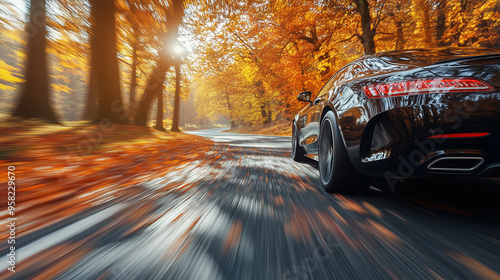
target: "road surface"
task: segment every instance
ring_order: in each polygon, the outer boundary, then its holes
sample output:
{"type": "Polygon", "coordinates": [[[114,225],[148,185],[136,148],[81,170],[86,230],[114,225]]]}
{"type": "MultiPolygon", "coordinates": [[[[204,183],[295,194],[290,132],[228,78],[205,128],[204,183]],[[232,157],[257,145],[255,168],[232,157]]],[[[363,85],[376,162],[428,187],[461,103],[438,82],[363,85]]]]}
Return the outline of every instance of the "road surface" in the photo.
{"type": "MultiPolygon", "coordinates": [[[[314,162],[296,163],[290,159],[291,138],[224,133],[219,129],[188,132],[208,138],[216,143],[204,158],[182,166],[165,176],[132,188],[110,200],[100,202],[98,208],[78,213],[65,220],[19,238],[17,273],[1,272],[0,278],[19,279],[175,279],[458,279],[500,279],[500,231],[499,212],[495,206],[499,196],[496,190],[446,186],[439,190],[426,187],[410,196],[388,194],[373,188],[366,195],[348,196],[328,194],[320,188],[317,166],[314,162]]],[[[5,256],[9,249],[0,252],[5,256]]]]}

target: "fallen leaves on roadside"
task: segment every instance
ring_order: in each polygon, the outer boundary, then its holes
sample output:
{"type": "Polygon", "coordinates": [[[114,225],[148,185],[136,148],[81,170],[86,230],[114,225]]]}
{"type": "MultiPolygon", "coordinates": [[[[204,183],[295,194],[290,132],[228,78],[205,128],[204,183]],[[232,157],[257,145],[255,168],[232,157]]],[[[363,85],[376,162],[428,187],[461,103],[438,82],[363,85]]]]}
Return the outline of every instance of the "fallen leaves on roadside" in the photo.
{"type": "MultiPolygon", "coordinates": [[[[7,171],[8,166],[14,166],[16,190],[15,215],[23,217],[23,223],[17,230],[20,237],[40,228],[54,224],[63,219],[117,197],[124,199],[134,193],[134,187],[165,175],[181,166],[201,159],[212,146],[212,142],[204,138],[182,133],[160,132],[150,128],[125,125],[92,125],[83,123],[67,127],[29,122],[0,122],[0,168],[7,171]]],[[[7,188],[0,188],[0,195],[7,206],[7,188]]],[[[0,184],[7,185],[7,175],[0,179],[0,184]]],[[[5,220],[8,212],[2,212],[1,219],[5,220]]],[[[2,231],[2,238],[6,238],[7,231],[2,231]]]]}

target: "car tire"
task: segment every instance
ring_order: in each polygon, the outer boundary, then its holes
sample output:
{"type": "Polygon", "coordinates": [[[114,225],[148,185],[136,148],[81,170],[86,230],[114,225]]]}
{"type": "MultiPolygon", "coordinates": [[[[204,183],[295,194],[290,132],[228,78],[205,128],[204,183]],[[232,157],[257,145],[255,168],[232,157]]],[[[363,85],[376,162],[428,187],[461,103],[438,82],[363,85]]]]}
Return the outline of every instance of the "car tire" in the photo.
{"type": "Polygon", "coordinates": [[[306,160],[306,157],[302,147],[298,144],[298,130],[295,123],[293,123],[292,134],[292,158],[294,161],[301,162],[306,160]]]}
{"type": "Polygon", "coordinates": [[[333,111],[328,111],[321,121],[318,152],[318,160],[321,183],[326,191],[332,193],[357,194],[362,193],[368,190],[370,181],[369,178],[358,172],[352,163],[347,153],[343,143],[333,111]]]}

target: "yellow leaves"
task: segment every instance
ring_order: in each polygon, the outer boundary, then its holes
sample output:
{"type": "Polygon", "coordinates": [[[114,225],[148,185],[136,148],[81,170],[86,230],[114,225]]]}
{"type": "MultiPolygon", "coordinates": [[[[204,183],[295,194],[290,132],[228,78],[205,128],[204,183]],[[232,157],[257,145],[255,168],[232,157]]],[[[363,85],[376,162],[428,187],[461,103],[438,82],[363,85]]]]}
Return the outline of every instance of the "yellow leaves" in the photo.
{"type": "Polygon", "coordinates": [[[447,26],[444,37],[446,41],[453,46],[488,46],[498,44],[498,29],[500,22],[498,19],[500,15],[494,16],[496,8],[498,7],[498,1],[494,1],[490,0],[479,3],[470,3],[453,0],[449,0],[445,13],[446,17],[450,22],[447,26]]]}
{"type": "Polygon", "coordinates": [[[24,80],[16,76],[17,69],[16,68],[11,66],[4,62],[4,61],[0,60],[0,89],[5,90],[15,89],[10,84],[20,83],[24,82],[24,80]]]}
{"type": "Polygon", "coordinates": [[[257,77],[258,69],[255,65],[251,64],[243,64],[241,67],[241,74],[245,77],[246,81],[251,82],[255,81],[257,77]]]}
{"type": "Polygon", "coordinates": [[[20,50],[15,50],[14,52],[15,56],[22,60],[25,60],[26,58],[26,53],[24,51],[20,50]]]}
{"type": "Polygon", "coordinates": [[[11,86],[5,85],[1,83],[0,84],[0,90],[14,90],[15,88],[11,86]]]}
{"type": "Polygon", "coordinates": [[[316,19],[316,15],[318,14],[311,12],[307,12],[305,16],[305,21],[310,22],[314,22],[316,19]]]}
{"type": "MultiPolygon", "coordinates": [[[[10,72],[9,73],[14,70],[15,70],[15,68],[9,65],[2,60],[0,60],[0,71],[4,71],[0,73],[6,72],[10,72]]],[[[0,77],[2,77],[1,75],[0,77]]]]}
{"type": "Polygon", "coordinates": [[[14,90],[15,88],[11,86],[5,85],[0,83],[0,90],[14,90]]]}
{"type": "Polygon", "coordinates": [[[72,90],[70,87],[60,84],[56,83],[51,85],[53,90],[57,92],[69,93],[73,91],[72,90]]]}
{"type": "Polygon", "coordinates": [[[23,38],[22,33],[20,32],[9,30],[3,30],[1,31],[5,33],[3,35],[12,42],[14,42],[21,43],[23,38]]]}

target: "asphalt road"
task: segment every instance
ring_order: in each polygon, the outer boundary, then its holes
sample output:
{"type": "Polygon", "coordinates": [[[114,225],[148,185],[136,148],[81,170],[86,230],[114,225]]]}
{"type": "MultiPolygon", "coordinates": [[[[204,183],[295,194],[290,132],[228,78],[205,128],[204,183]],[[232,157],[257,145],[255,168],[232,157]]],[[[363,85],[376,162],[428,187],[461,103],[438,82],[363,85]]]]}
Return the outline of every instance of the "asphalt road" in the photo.
{"type": "Polygon", "coordinates": [[[1,273],[0,278],[25,279],[37,277],[41,279],[264,279],[500,279],[500,213],[496,206],[500,199],[497,189],[480,188],[477,183],[466,183],[462,186],[444,182],[440,188],[423,185],[402,195],[389,194],[373,188],[366,195],[348,196],[328,194],[319,187],[317,165],[313,162],[297,163],[290,159],[290,138],[222,133],[220,128],[189,133],[209,138],[216,143],[203,160],[184,165],[167,175],[136,187],[113,200],[103,202],[98,210],[81,213],[22,238],[19,243],[24,245],[18,251],[18,265],[25,268],[14,274],[1,273]],[[170,191],[162,190],[168,184],[170,191]]]}

